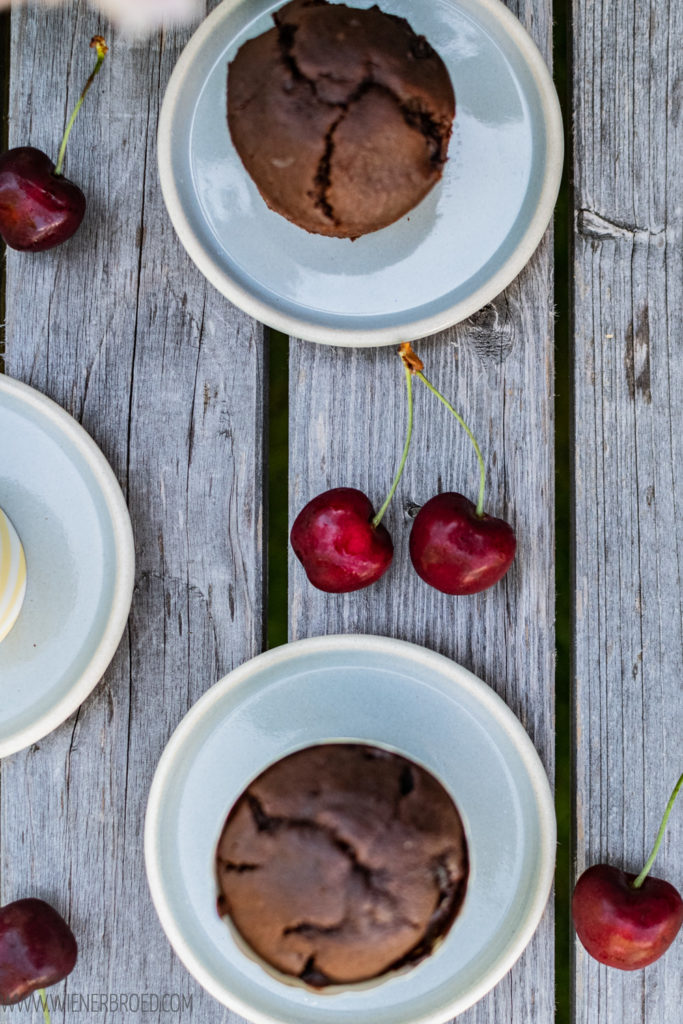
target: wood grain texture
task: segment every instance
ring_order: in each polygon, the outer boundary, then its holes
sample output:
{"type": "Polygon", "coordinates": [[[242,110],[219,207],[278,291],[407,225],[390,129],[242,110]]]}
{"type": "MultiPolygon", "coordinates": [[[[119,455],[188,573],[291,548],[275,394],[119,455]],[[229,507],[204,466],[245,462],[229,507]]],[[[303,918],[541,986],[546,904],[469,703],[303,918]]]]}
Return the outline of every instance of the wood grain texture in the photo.
{"type": "MultiPolygon", "coordinates": [[[[460,490],[476,500],[478,473],[476,458],[465,433],[418,381],[415,386],[415,433],[406,471],[385,520],[396,549],[390,571],[371,588],[347,596],[326,595],[312,588],[295,556],[290,557],[290,630],[292,638],[340,632],[382,634],[417,642],[455,659],[489,683],[519,716],[553,778],[554,641],[553,320],[551,235],[549,231],[527,268],[496,301],[458,327],[414,346],[425,361],[425,374],[450,398],[476,433],[488,464],[486,510],[511,521],[518,535],[518,554],[511,570],[499,586],[471,598],[449,598],[428,587],[413,573],[408,554],[409,519],[406,510],[443,490],[460,490]]],[[[396,349],[348,350],[318,347],[292,340],[290,368],[290,517],[318,492],[333,486],[355,486],[366,492],[378,508],[387,492],[399,458],[405,431],[405,384],[396,349]]],[[[500,1024],[508,1021],[549,1024],[554,1018],[553,910],[550,905],[534,938],[516,967],[478,1004],[458,1017],[458,1024],[500,1024]]],[[[511,7],[550,58],[551,4],[536,2],[511,7]]]]}
{"type": "MultiPolygon", "coordinates": [[[[683,766],[683,631],[681,621],[681,574],[683,563],[683,487],[680,471],[683,454],[683,369],[681,328],[683,313],[683,2],[621,4],[578,0],[574,7],[575,253],[574,261],[575,519],[575,615],[576,873],[593,862],[608,861],[638,871],[651,848],[667,798],[683,766]]],[[[575,1021],[666,1024],[679,1019],[683,1000],[683,946],[680,939],[663,960],[643,971],[624,973],[601,967],[576,943],[575,1021]]],[[[653,872],[683,889],[683,808],[675,810],[653,872]]]]}
{"type": "MultiPolygon", "coordinates": [[[[264,360],[262,327],[240,313],[203,281],[178,243],[163,206],[156,169],[156,126],[165,85],[189,33],[166,33],[134,46],[120,39],[87,8],[79,5],[59,13],[20,8],[12,14],[10,146],[29,142],[54,154],[62,123],[91,67],[90,36],[104,31],[112,50],[71,136],[64,173],[80,182],[90,202],[83,226],[70,243],[42,255],[7,253],[7,372],[49,394],[81,422],[107,455],[129,501],[136,541],[137,569],[132,613],[119,650],[103,680],[77,714],[43,741],[1,763],[0,903],[29,894],[46,898],[68,917],[82,950],[74,973],[51,993],[176,993],[193,999],[191,1011],[144,1014],[149,1021],[200,1020],[209,1024],[239,1020],[202,991],[171,952],[151,904],[144,871],[142,833],[148,788],[164,744],[190,705],[225,672],[261,650],[263,642],[263,512],[264,360]],[[68,68],[68,98],[62,91],[68,68]]],[[[130,1021],[130,1013],[101,1011],[93,1020],[130,1021]]],[[[53,1021],[76,1019],[68,1013],[53,1013],[53,1021]]]]}

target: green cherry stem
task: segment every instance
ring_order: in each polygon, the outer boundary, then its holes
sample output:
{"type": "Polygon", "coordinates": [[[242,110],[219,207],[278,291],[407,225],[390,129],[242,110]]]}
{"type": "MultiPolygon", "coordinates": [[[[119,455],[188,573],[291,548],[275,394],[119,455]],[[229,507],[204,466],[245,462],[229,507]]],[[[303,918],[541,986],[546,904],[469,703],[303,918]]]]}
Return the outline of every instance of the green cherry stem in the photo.
{"type": "Polygon", "coordinates": [[[56,164],[53,174],[61,175],[68,138],[85,97],[101,66],[108,51],[108,48],[102,36],[96,35],[91,39],[90,46],[96,50],[96,60],[95,65],[82,91],[65,129],[60,146],[56,164]]]}
{"type": "Polygon", "coordinates": [[[51,1024],[51,1019],[47,1001],[47,998],[45,988],[41,988],[39,991],[39,994],[42,1006],[44,1016],[45,1024],[51,1024]]]}
{"type": "Polygon", "coordinates": [[[413,372],[405,360],[403,360],[406,380],[408,411],[408,418],[407,433],[401,460],[390,490],[382,506],[372,520],[372,525],[377,529],[393,497],[403,472],[407,458],[412,436],[413,424],[413,403],[412,380],[413,372]]]}
{"type": "Polygon", "coordinates": [[[427,379],[420,370],[416,375],[427,387],[446,407],[453,415],[464,429],[469,437],[474,447],[478,459],[480,472],[480,479],[479,494],[476,509],[476,513],[480,518],[483,514],[485,482],[486,474],[485,464],[478,444],[471,430],[459,413],[453,407],[447,400],[427,379]]]}
{"type": "Polygon", "coordinates": [[[630,884],[633,889],[640,888],[649,872],[655,859],[662,841],[666,827],[668,819],[679,791],[683,785],[683,773],[676,784],[666,807],[662,821],[651,853],[646,863],[638,877],[630,884]]]}

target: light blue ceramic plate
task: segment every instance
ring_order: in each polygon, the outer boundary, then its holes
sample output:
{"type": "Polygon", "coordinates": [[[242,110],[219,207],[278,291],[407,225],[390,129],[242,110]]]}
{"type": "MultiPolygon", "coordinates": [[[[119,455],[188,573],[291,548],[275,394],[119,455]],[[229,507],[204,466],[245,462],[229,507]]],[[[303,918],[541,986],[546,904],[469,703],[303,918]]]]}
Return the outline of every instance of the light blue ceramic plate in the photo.
{"type": "Polygon", "coordinates": [[[54,402],[28,386],[0,374],[0,505],[11,519],[25,550],[27,575],[25,602],[12,629],[0,645],[0,758],[8,755],[43,737],[76,710],[102,676],[117,647],[127,619],[132,597],[134,554],[130,517],[117,481],[101,451],[80,425],[54,402]]]}
{"type": "MultiPolygon", "coordinates": [[[[455,88],[457,113],[444,177],[423,202],[397,223],[354,242],[311,235],[268,209],[243,167],[229,137],[226,116],[226,67],[244,41],[272,27],[270,13],[282,4],[266,0],[225,0],[198,29],[180,58],[169,83],[160,117],[158,147],[161,184],[167,207],[181,241],[200,270],[219,291],[256,318],[278,329],[313,341],[350,346],[385,345],[428,335],[466,318],[501,292],[528,262],[551,217],[561,178],[563,139],[560,110],[553,82],[538,50],[517,19],[497,0],[382,0],[381,8],[408,18],[415,31],[425,35],[446,62],[455,88]]],[[[374,0],[355,0],[356,7],[368,7],[374,0]]]]}
{"type": "Polygon", "coordinates": [[[442,656],[401,641],[369,636],[320,637],[277,648],[239,667],[208,691],[187,714],[163,753],[150,792],[145,831],[145,857],[150,888],[164,931],[187,968],[215,998],[257,1024],[441,1024],[477,1001],[508,971],[530,940],[543,912],[553,876],[556,831],[552,796],[542,764],[521,724],[498,696],[472,674],[442,656]],[[365,741],[392,748],[427,767],[451,793],[462,815],[468,839],[471,872],[463,910],[440,947],[429,958],[411,970],[341,992],[317,992],[276,979],[237,945],[228,926],[218,917],[213,866],[216,846],[227,813],[244,788],[269,764],[295,750],[321,742],[339,739],[365,741]]]}

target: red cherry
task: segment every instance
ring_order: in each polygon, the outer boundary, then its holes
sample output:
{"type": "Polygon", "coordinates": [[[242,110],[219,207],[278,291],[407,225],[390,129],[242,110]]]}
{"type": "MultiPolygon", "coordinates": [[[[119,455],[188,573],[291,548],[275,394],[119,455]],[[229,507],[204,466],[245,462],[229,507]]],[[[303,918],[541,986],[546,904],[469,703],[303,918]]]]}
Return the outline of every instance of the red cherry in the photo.
{"type": "Polygon", "coordinates": [[[426,583],[447,594],[466,595],[479,592],[498,582],[508,570],[514,558],[516,547],[515,533],[506,521],[483,514],[478,515],[474,504],[458,492],[446,492],[433,497],[422,506],[413,523],[409,544],[410,556],[416,572],[426,583]]]}
{"type": "Polygon", "coordinates": [[[393,553],[393,543],[385,526],[373,526],[374,509],[368,497],[357,489],[341,487],[329,490],[312,499],[300,512],[292,527],[290,538],[293,550],[303,565],[310,582],[320,590],[332,593],[347,593],[367,587],[381,577],[391,564],[393,553]]]}
{"type": "Polygon", "coordinates": [[[588,953],[601,963],[624,970],[635,970],[645,967],[661,957],[673,942],[683,923],[683,901],[678,891],[668,882],[650,876],[646,877],[639,888],[631,887],[636,876],[606,864],[598,864],[587,869],[577,881],[572,902],[572,915],[578,936],[588,953]]]}
{"type": "Polygon", "coordinates": [[[96,52],[96,62],[66,126],[61,142],[56,166],[43,151],[30,147],[21,147],[10,150],[0,156],[0,235],[9,247],[22,251],[43,251],[62,243],[73,235],[83,220],[86,204],[85,196],[79,187],[61,175],[68,138],[83,101],[108,51],[104,38],[96,34],[89,44],[96,52]]]}
{"type": "Polygon", "coordinates": [[[19,147],[0,155],[0,235],[9,247],[23,251],[42,251],[62,243],[72,236],[81,224],[86,209],[86,199],[80,188],[68,179],[54,173],[54,165],[46,154],[34,147],[19,147]]]}
{"type": "Polygon", "coordinates": [[[0,1005],[7,1005],[20,1002],[33,992],[59,982],[73,970],[76,962],[78,949],[76,940],[69,926],[57,911],[41,899],[25,898],[0,907],[0,1005]]]}

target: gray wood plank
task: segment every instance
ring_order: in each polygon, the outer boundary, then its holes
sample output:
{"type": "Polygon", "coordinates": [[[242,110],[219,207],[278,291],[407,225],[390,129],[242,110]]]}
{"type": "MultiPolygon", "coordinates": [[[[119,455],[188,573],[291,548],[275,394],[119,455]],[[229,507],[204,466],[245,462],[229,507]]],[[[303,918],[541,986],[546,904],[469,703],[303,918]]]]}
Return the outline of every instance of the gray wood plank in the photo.
{"type": "MultiPolygon", "coordinates": [[[[478,469],[469,440],[435,399],[417,382],[415,388],[415,435],[407,468],[385,522],[395,542],[394,561],[388,573],[375,586],[348,596],[326,595],[312,588],[295,556],[290,555],[290,631],[293,638],[337,632],[383,634],[423,644],[455,659],[489,683],[519,716],[553,778],[554,643],[553,362],[552,249],[549,231],[527,268],[500,297],[466,323],[415,346],[425,362],[425,373],[456,404],[477,436],[488,464],[487,509],[515,524],[519,549],[513,568],[499,586],[470,598],[450,598],[429,588],[413,573],[408,554],[409,519],[405,510],[442,490],[461,490],[476,500],[478,469]]],[[[378,506],[386,495],[400,455],[405,429],[405,385],[396,349],[348,350],[318,347],[292,339],[290,369],[290,514],[292,519],[311,497],[331,486],[358,486],[378,506]]],[[[457,1019],[468,1024],[500,1024],[504,1021],[547,1024],[554,1018],[553,905],[549,906],[531,945],[511,972],[477,1005],[457,1019]]],[[[512,6],[549,58],[551,22],[550,3],[538,2],[512,6]]]]}
{"type": "MultiPolygon", "coordinates": [[[[668,795],[683,767],[683,630],[681,620],[681,571],[683,559],[683,485],[679,471],[683,455],[681,324],[683,320],[683,117],[680,92],[683,67],[683,3],[615,5],[577,0],[574,10],[575,230],[574,283],[575,497],[575,693],[576,873],[603,859],[638,871],[651,848],[668,795]]],[[[683,995],[683,944],[679,940],[663,960],[643,971],[624,973],[599,966],[575,943],[575,1021],[666,1024],[679,1019],[683,995]]],[[[675,810],[653,872],[683,889],[683,807],[675,810]]]]}
{"type": "MultiPolygon", "coordinates": [[[[163,89],[189,32],[167,33],[135,46],[106,31],[111,52],[71,137],[65,172],[81,183],[90,203],[82,229],[68,244],[42,255],[7,254],[7,372],[49,394],[77,418],[104,449],[127,496],[136,539],[137,567],[132,616],[118,652],[104,679],[76,715],[43,741],[1,763],[0,903],[33,893],[49,900],[69,918],[82,948],[75,972],[50,994],[178,993],[193,1000],[183,1014],[148,1013],[146,1020],[239,1021],[200,989],[172,953],[153,911],[144,874],[142,832],[148,788],[159,756],[174,727],[197,697],[232,667],[260,651],[263,643],[263,461],[264,356],[262,327],[232,307],[204,282],[177,242],[163,206],[156,169],[156,126],[163,89]]],[[[13,12],[10,145],[29,143],[54,153],[67,107],[71,107],[92,62],[87,42],[102,24],[88,7],[46,13],[22,7],[13,12]],[[62,84],[68,67],[69,96],[65,103],[62,84]]],[[[108,1011],[93,1019],[129,1022],[130,1014],[108,1011]]],[[[53,1021],[75,1019],[67,1012],[53,1014],[53,1021]]]]}

